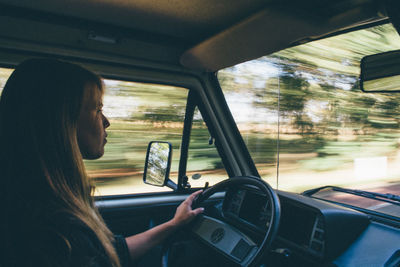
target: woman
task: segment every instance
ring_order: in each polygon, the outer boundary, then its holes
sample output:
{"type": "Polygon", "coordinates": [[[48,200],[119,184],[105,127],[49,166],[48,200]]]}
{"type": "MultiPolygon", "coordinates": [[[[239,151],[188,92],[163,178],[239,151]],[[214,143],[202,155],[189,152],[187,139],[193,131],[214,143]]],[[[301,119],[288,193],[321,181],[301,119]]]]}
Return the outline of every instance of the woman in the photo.
{"type": "Polygon", "coordinates": [[[11,75],[4,88],[0,101],[0,137],[1,203],[5,204],[1,230],[2,242],[0,266],[121,266],[126,265],[163,240],[180,226],[192,220],[202,209],[191,210],[191,204],[194,198],[199,192],[193,194],[179,206],[173,219],[146,232],[126,238],[114,237],[105,224],[94,205],[90,184],[84,168],[83,159],[96,159],[103,155],[107,135],[105,129],[111,125],[102,112],[103,83],[98,76],[80,66],[52,59],[31,59],[20,64],[11,75]]]}

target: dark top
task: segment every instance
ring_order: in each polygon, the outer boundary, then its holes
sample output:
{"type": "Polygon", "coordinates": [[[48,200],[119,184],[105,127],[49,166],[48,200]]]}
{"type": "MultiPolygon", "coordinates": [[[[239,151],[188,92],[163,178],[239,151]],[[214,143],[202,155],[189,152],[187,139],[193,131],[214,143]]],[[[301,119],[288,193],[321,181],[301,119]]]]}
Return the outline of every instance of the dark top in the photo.
{"type": "MultiPolygon", "coordinates": [[[[22,230],[26,234],[25,239],[17,233],[15,239],[11,239],[11,242],[7,242],[5,250],[1,252],[2,256],[0,260],[0,267],[34,267],[38,266],[45,267],[111,267],[111,264],[100,242],[94,233],[86,227],[74,225],[72,225],[64,232],[55,234],[50,227],[45,227],[47,230],[40,233],[29,231],[30,234],[22,230]],[[70,249],[66,244],[63,237],[69,240],[70,249]]],[[[114,245],[122,267],[132,266],[127,245],[124,237],[116,234],[114,245]]]]}
{"type": "Polygon", "coordinates": [[[121,266],[123,267],[128,266],[132,266],[133,264],[130,257],[129,252],[126,241],[124,237],[119,235],[115,235],[115,247],[120,260],[121,266]]]}
{"type": "MultiPolygon", "coordinates": [[[[76,233],[76,235],[71,243],[72,250],[71,251],[70,263],[69,266],[107,267],[112,266],[108,259],[103,248],[97,238],[93,233],[89,233],[85,231],[81,233],[76,233]]],[[[119,235],[115,235],[115,239],[114,246],[118,255],[122,267],[132,266],[127,245],[124,237],[119,235]]]]}

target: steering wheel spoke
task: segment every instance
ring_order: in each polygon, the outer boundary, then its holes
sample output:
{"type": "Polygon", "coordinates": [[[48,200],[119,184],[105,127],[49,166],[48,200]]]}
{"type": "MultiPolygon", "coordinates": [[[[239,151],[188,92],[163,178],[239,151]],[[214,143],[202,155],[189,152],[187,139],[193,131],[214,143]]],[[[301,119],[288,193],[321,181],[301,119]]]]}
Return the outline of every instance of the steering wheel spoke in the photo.
{"type": "Polygon", "coordinates": [[[207,216],[203,216],[198,218],[192,228],[192,231],[204,242],[229,258],[242,266],[246,266],[249,261],[253,258],[258,248],[256,244],[248,237],[240,231],[232,226],[220,220],[207,216]]]}

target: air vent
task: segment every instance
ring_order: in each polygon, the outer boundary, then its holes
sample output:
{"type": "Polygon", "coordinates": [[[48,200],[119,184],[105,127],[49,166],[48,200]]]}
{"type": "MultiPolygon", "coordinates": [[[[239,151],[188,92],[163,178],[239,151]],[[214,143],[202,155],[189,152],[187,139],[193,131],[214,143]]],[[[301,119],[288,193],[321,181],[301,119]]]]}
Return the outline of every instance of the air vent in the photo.
{"type": "Polygon", "coordinates": [[[310,248],[311,250],[319,255],[323,255],[324,254],[325,242],[325,229],[323,219],[321,216],[318,216],[315,221],[313,230],[310,242],[310,248]]]}

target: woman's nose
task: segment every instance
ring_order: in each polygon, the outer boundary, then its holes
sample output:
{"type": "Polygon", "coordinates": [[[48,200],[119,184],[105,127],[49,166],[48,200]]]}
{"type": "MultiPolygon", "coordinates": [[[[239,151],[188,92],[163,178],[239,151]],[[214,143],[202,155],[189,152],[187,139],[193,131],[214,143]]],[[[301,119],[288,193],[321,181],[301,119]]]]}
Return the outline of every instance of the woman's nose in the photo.
{"type": "Polygon", "coordinates": [[[108,128],[110,125],[110,123],[106,116],[103,114],[103,122],[104,128],[108,128]]]}

